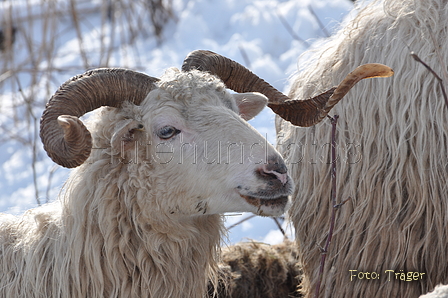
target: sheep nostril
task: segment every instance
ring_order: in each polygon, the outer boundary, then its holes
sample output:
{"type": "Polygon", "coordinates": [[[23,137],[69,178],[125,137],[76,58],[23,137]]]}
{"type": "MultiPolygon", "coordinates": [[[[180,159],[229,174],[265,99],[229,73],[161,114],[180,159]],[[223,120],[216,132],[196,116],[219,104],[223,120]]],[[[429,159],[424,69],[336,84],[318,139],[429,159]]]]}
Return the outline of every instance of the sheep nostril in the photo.
{"type": "Polygon", "coordinates": [[[270,169],[273,167],[265,164],[259,170],[260,175],[265,177],[269,177],[274,179],[278,179],[284,186],[288,181],[288,175],[285,173],[281,173],[275,170],[276,169],[270,169]]]}

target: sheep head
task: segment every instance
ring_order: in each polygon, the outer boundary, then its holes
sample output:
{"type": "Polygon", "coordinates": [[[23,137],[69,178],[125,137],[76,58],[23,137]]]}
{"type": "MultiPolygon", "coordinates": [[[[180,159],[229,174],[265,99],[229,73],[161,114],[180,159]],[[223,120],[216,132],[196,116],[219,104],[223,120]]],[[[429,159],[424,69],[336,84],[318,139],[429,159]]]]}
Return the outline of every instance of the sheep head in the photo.
{"type": "Polygon", "coordinates": [[[159,202],[143,210],[154,210],[155,206],[163,208],[166,214],[194,215],[217,214],[228,212],[252,212],[262,215],[280,215],[286,210],[293,187],[284,162],[278,152],[253,128],[246,121],[259,113],[269,100],[260,93],[230,94],[222,81],[209,73],[196,70],[182,71],[171,69],[159,79],[125,69],[97,69],[75,77],[63,84],[50,100],[41,120],[41,137],[48,155],[58,164],[67,167],[97,168],[96,164],[108,168],[101,173],[117,171],[117,167],[107,159],[106,155],[119,158],[124,169],[121,175],[129,175],[132,166],[130,161],[135,162],[137,157],[145,171],[151,171],[150,175],[138,178],[154,188],[159,188],[158,193],[163,203],[159,202]],[[78,118],[87,112],[103,106],[113,107],[103,109],[94,116],[92,133],[94,147],[105,148],[91,153],[92,137],[89,131],[78,118]],[[179,203],[178,197],[183,197],[183,202],[179,203]]]}

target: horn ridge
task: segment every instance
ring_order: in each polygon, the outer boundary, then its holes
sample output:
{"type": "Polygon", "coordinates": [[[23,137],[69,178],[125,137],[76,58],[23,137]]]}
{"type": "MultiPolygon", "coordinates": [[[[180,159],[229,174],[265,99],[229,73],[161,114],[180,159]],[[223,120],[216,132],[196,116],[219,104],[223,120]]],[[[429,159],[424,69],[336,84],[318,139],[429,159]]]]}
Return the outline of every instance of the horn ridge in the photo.
{"type": "Polygon", "coordinates": [[[263,94],[268,97],[270,103],[279,103],[290,99],[288,97],[260,78],[248,69],[240,64],[228,58],[210,51],[204,50],[197,50],[190,53],[185,59],[182,66],[182,71],[188,71],[194,69],[202,71],[206,71],[220,78],[228,88],[240,93],[249,92],[258,92],[263,94]]]}
{"type": "Polygon", "coordinates": [[[308,127],[316,124],[325,118],[331,108],[326,107],[328,102],[337,87],[333,87],[325,92],[307,100],[291,100],[278,104],[272,103],[268,103],[268,106],[277,114],[285,120],[290,122],[294,125],[304,127],[308,127]]]}

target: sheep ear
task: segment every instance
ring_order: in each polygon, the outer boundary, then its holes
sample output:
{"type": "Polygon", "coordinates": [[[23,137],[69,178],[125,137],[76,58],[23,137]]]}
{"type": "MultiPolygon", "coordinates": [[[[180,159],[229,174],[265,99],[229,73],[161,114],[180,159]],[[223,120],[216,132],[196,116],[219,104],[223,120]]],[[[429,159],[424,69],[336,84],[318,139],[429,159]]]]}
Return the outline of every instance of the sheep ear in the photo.
{"type": "Polygon", "coordinates": [[[242,118],[247,121],[251,119],[261,112],[268,102],[268,98],[264,95],[260,93],[256,92],[251,92],[249,93],[239,93],[233,94],[237,105],[239,109],[239,113],[242,118]]]}
{"type": "Polygon", "coordinates": [[[112,154],[117,154],[121,153],[123,158],[125,153],[126,152],[135,147],[135,143],[138,139],[135,134],[144,130],[143,125],[139,122],[133,119],[129,119],[122,122],[117,128],[112,136],[111,140],[112,154]]]}

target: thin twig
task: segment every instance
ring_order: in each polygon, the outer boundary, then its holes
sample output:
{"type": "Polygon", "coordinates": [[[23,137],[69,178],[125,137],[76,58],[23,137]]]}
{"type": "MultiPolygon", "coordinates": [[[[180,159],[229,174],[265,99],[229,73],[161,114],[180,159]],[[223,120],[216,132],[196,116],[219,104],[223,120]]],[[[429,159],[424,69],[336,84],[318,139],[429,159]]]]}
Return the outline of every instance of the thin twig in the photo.
{"type": "Polygon", "coordinates": [[[54,164],[50,171],[48,177],[48,182],[46,192],[46,202],[47,204],[50,200],[50,194],[52,179],[54,174],[59,168],[59,166],[54,164]]]}
{"type": "Polygon", "coordinates": [[[434,46],[434,48],[438,58],[438,62],[440,63],[442,71],[443,76],[445,80],[445,82],[448,82],[448,74],[446,69],[445,62],[442,57],[440,52],[440,48],[437,42],[433,32],[430,26],[428,25],[427,25],[430,36],[434,46]]]}
{"type": "Polygon", "coordinates": [[[78,17],[78,13],[75,6],[75,1],[71,0],[70,3],[71,14],[77,36],[80,54],[81,57],[83,61],[85,69],[89,68],[89,63],[88,59],[87,54],[84,48],[83,37],[82,31],[81,30],[80,23],[78,17]]]}
{"type": "Polygon", "coordinates": [[[334,229],[336,212],[337,208],[336,197],[336,127],[339,116],[335,115],[332,119],[330,116],[332,126],[331,137],[331,156],[332,160],[331,173],[331,179],[332,183],[331,188],[331,194],[332,212],[330,222],[330,226],[327,238],[325,245],[323,249],[321,247],[321,259],[319,272],[319,276],[314,297],[318,298],[324,270],[326,258],[328,251],[332,238],[334,229]]]}
{"type": "Polygon", "coordinates": [[[238,47],[240,52],[242,56],[244,61],[245,61],[246,67],[250,69],[251,67],[251,63],[246,51],[245,50],[240,44],[238,47]]]}
{"type": "Polygon", "coordinates": [[[319,26],[326,36],[327,37],[331,36],[330,35],[330,34],[323,24],[320,20],[319,18],[313,9],[311,5],[309,5],[308,8],[311,13],[316,20],[318,22],[319,26]]]}
{"type": "Polygon", "coordinates": [[[281,22],[286,29],[291,35],[294,39],[299,41],[305,45],[306,47],[310,47],[310,44],[306,41],[298,36],[294,31],[287,21],[281,14],[277,12],[277,16],[278,16],[281,22]]]}
{"type": "Polygon", "coordinates": [[[246,221],[256,216],[257,215],[253,214],[243,219],[232,225],[228,227],[228,231],[229,230],[246,221]]]}
{"type": "Polygon", "coordinates": [[[284,230],[279,222],[277,217],[272,217],[272,218],[281,232],[285,239],[287,239],[288,238],[284,230]]]}
{"type": "Polygon", "coordinates": [[[448,99],[444,86],[443,81],[438,75],[431,67],[421,60],[417,54],[413,52],[410,53],[412,54],[410,54],[413,59],[420,63],[432,73],[439,82],[439,83],[445,103],[448,109],[448,99]]]}
{"type": "Polygon", "coordinates": [[[338,208],[339,208],[344,205],[344,204],[350,200],[351,200],[351,197],[348,198],[342,202],[333,206],[333,207],[337,209],[338,208]]]}
{"type": "Polygon", "coordinates": [[[37,158],[37,141],[39,128],[38,127],[38,120],[33,111],[32,106],[32,101],[24,93],[19,80],[16,76],[17,83],[19,87],[19,91],[25,101],[29,116],[31,117],[33,128],[32,138],[30,146],[32,151],[32,163],[31,163],[33,178],[33,182],[35,194],[35,200],[40,207],[41,203],[39,196],[39,190],[37,180],[37,172],[36,168],[37,158]]]}

